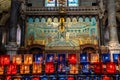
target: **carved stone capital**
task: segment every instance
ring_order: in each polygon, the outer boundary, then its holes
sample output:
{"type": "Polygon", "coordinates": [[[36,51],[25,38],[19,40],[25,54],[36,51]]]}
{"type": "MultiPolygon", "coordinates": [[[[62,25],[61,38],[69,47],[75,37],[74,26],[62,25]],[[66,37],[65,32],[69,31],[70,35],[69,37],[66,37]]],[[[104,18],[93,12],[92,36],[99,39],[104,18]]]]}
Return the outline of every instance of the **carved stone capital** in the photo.
{"type": "Polygon", "coordinates": [[[117,24],[115,23],[108,25],[110,27],[117,27],[117,24]]]}
{"type": "Polygon", "coordinates": [[[16,42],[9,42],[7,46],[6,44],[6,48],[10,49],[14,48],[18,48],[18,46],[16,42]]]}
{"type": "Polygon", "coordinates": [[[118,41],[110,41],[107,46],[108,46],[109,50],[120,50],[120,45],[118,41]]]}

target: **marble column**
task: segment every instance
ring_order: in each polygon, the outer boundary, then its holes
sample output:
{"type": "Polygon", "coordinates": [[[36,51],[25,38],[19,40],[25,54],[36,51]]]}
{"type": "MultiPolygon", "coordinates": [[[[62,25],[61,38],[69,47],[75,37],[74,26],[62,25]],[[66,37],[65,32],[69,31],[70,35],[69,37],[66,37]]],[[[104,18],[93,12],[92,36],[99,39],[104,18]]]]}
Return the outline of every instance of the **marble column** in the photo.
{"type": "Polygon", "coordinates": [[[20,3],[16,0],[11,0],[11,6],[10,19],[10,26],[9,30],[10,28],[9,33],[9,42],[16,42],[16,39],[17,27],[18,14],[20,3]]]}
{"type": "Polygon", "coordinates": [[[21,25],[22,23],[21,27],[22,25],[21,30],[21,47],[24,47],[25,45],[25,25],[26,25],[25,21],[26,23],[25,19],[25,15],[21,15],[22,19],[21,25]]]}
{"type": "Polygon", "coordinates": [[[111,57],[111,61],[113,61],[113,53],[119,53],[120,51],[120,45],[118,40],[117,29],[116,16],[115,4],[115,0],[106,0],[108,1],[107,5],[108,3],[107,7],[108,13],[108,24],[110,36],[110,40],[108,46],[110,51],[111,57]]]}
{"type": "Polygon", "coordinates": [[[11,0],[11,4],[10,17],[10,21],[9,34],[9,42],[7,46],[6,45],[7,50],[7,54],[10,55],[10,59],[12,60],[12,55],[15,55],[17,52],[18,47],[17,44],[16,40],[18,40],[16,38],[17,30],[18,16],[19,9],[20,5],[20,2],[17,0],[11,0]]]}
{"type": "Polygon", "coordinates": [[[114,42],[118,43],[117,29],[116,18],[116,14],[115,16],[116,13],[115,8],[115,4],[114,0],[108,0],[108,24],[110,31],[110,43],[111,41],[114,42]]]}
{"type": "Polygon", "coordinates": [[[2,45],[2,26],[0,26],[0,48],[2,45]]]}
{"type": "Polygon", "coordinates": [[[100,32],[100,45],[104,45],[104,29],[102,19],[99,20],[100,32]]]}

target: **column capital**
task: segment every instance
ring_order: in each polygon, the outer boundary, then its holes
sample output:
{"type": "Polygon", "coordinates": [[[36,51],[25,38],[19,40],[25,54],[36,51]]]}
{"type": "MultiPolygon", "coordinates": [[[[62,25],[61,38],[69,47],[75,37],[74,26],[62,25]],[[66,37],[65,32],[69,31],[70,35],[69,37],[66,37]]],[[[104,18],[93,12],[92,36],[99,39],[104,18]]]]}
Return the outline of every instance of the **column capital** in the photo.
{"type": "Polygon", "coordinates": [[[117,24],[115,23],[107,25],[110,27],[117,27],[117,24]]]}
{"type": "Polygon", "coordinates": [[[107,46],[109,49],[110,50],[120,50],[120,46],[119,42],[115,41],[110,41],[107,46]]]}

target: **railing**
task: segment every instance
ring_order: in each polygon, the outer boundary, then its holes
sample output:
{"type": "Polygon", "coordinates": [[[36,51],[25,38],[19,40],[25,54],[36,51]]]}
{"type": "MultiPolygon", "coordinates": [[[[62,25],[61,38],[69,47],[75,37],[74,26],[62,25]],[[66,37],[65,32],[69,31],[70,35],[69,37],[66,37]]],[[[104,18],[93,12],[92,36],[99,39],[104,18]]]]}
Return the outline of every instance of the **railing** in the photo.
{"type": "MultiPolygon", "coordinates": [[[[98,13],[99,9],[98,6],[81,6],[79,7],[66,7],[66,13],[78,13],[82,12],[87,13],[89,12],[92,13],[90,12],[94,13],[98,13]]],[[[53,13],[58,13],[59,9],[59,7],[26,7],[26,11],[25,11],[27,14],[32,13],[37,13],[35,14],[40,13],[38,14],[42,13],[47,13],[47,14],[51,13],[55,14],[53,13]]],[[[44,15],[45,14],[43,14],[43,15],[44,15]]]]}

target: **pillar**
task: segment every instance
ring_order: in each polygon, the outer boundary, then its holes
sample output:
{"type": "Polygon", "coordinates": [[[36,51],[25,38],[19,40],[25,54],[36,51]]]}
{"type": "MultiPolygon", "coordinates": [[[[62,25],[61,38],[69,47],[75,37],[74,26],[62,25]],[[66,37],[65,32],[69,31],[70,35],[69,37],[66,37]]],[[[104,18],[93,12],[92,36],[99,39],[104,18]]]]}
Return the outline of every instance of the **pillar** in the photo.
{"type": "Polygon", "coordinates": [[[108,46],[110,51],[111,57],[111,61],[113,61],[113,53],[120,53],[120,45],[118,40],[117,29],[116,16],[115,4],[115,0],[106,0],[108,1],[107,5],[108,3],[107,7],[108,11],[108,24],[110,36],[110,40],[108,46]]]}
{"type": "Polygon", "coordinates": [[[21,15],[22,19],[22,21],[21,25],[22,23],[21,28],[21,47],[24,47],[25,45],[25,26],[26,24],[25,15],[21,15]]]}
{"type": "Polygon", "coordinates": [[[10,18],[10,22],[9,35],[9,42],[16,42],[16,38],[17,28],[17,21],[19,8],[19,2],[16,0],[11,0],[11,7],[10,18]]]}
{"type": "Polygon", "coordinates": [[[0,26],[0,48],[2,44],[2,26],[0,26]]]}
{"type": "Polygon", "coordinates": [[[17,47],[18,49],[16,41],[17,39],[16,40],[17,29],[18,17],[18,13],[20,4],[21,3],[17,1],[19,0],[11,0],[11,5],[10,16],[10,20],[9,33],[9,42],[7,46],[6,45],[7,50],[7,54],[10,55],[10,59],[12,60],[12,55],[15,55],[17,51],[17,47]]]}

